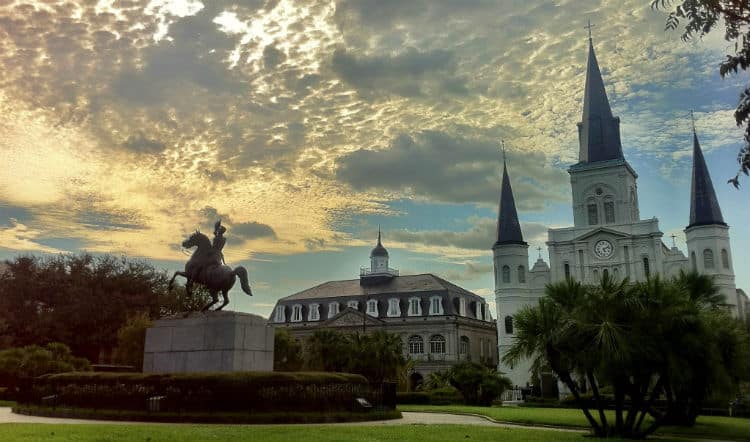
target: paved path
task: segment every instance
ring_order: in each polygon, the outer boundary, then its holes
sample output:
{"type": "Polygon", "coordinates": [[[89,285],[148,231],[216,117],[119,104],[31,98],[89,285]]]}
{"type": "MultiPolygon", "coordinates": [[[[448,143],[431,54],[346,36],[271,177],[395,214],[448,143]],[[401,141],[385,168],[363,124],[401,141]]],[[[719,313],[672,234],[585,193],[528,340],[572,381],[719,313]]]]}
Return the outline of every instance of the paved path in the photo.
{"type": "MultiPolygon", "coordinates": [[[[484,417],[472,415],[462,415],[443,413],[402,412],[402,418],[389,420],[328,424],[324,425],[418,425],[451,424],[478,425],[485,426],[530,428],[526,426],[494,422],[484,417]]],[[[153,423],[121,421],[92,420],[31,416],[12,413],[11,408],[7,407],[0,407],[0,423],[36,423],[59,424],[132,424],[136,423],[153,425],[176,425],[173,423],[153,423]]],[[[566,431],[583,432],[580,430],[564,429],[548,427],[533,427],[537,429],[544,429],[556,431],[566,431]]]]}

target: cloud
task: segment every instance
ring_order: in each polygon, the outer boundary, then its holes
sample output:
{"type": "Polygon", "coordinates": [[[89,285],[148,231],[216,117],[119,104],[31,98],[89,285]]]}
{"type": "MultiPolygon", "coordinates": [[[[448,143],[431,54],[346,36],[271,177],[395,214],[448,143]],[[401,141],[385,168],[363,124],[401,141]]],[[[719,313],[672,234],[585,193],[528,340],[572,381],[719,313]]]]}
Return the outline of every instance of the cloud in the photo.
{"type": "Polygon", "coordinates": [[[365,96],[381,96],[387,94],[393,94],[405,97],[418,97],[443,93],[464,94],[468,93],[464,80],[455,76],[455,60],[452,52],[444,50],[421,52],[413,48],[408,48],[397,55],[367,56],[358,56],[344,49],[338,49],[332,54],[332,70],[346,82],[354,87],[365,96]]]}
{"type": "Polygon", "coordinates": [[[157,153],[163,151],[166,147],[164,143],[154,140],[146,138],[144,134],[139,132],[139,133],[130,136],[123,144],[124,147],[132,151],[144,153],[157,153]]]}
{"type": "Polygon", "coordinates": [[[246,240],[266,237],[275,238],[277,233],[268,225],[256,222],[244,222],[242,223],[236,223],[231,226],[232,227],[231,234],[237,235],[246,240]]]}
{"type": "MultiPolygon", "coordinates": [[[[454,203],[474,203],[497,204],[500,186],[499,155],[497,141],[456,136],[437,131],[424,131],[413,135],[401,134],[395,137],[385,150],[357,150],[340,159],[336,173],[337,178],[358,190],[377,189],[387,189],[403,194],[411,194],[434,201],[454,203]]],[[[563,170],[548,165],[544,154],[540,152],[513,152],[511,154],[510,168],[516,204],[520,210],[542,210],[549,200],[565,201],[568,197],[562,191],[567,180],[563,170]]]]}

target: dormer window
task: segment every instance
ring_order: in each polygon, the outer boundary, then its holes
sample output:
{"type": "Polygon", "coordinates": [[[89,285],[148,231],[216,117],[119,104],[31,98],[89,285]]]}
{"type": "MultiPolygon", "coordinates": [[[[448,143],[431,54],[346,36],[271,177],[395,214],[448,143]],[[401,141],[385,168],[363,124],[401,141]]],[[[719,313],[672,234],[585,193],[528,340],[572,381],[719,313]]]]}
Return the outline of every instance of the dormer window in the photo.
{"type": "Polygon", "coordinates": [[[377,317],[378,315],[378,309],[377,300],[371,300],[367,301],[367,314],[371,316],[377,317]]]}
{"type": "Polygon", "coordinates": [[[460,298],[459,303],[459,315],[461,316],[465,316],[467,315],[466,304],[466,299],[464,298],[460,298]]]}
{"type": "Polygon", "coordinates": [[[328,305],[328,317],[329,319],[333,317],[339,313],[339,303],[337,302],[330,302],[328,305]]]}
{"type": "Polygon", "coordinates": [[[309,307],[308,317],[308,321],[317,321],[320,319],[319,308],[319,304],[311,304],[309,307]]]}
{"type": "Polygon", "coordinates": [[[351,300],[347,302],[347,307],[356,310],[360,309],[359,308],[358,303],[359,305],[358,301],[354,300],[351,300]]]}
{"type": "Polygon", "coordinates": [[[391,298],[388,303],[388,307],[387,316],[390,317],[399,317],[401,314],[399,302],[400,301],[396,298],[391,298]]]}
{"type": "Polygon", "coordinates": [[[285,307],[282,305],[278,305],[275,310],[274,322],[281,323],[285,322],[285,307]]]}
{"type": "Polygon", "coordinates": [[[483,315],[482,304],[481,302],[477,302],[476,304],[475,315],[476,318],[481,320],[483,319],[483,315]]]}
{"type": "Polygon", "coordinates": [[[301,322],[302,320],[302,305],[298,304],[294,304],[293,306],[291,322],[301,322]]]}
{"type": "Polygon", "coordinates": [[[434,296],[430,298],[430,315],[440,315],[444,314],[441,299],[442,298],[438,296],[434,296]]]}
{"type": "Polygon", "coordinates": [[[420,298],[414,297],[410,298],[409,297],[409,302],[408,315],[411,316],[420,316],[422,315],[420,298]]]}

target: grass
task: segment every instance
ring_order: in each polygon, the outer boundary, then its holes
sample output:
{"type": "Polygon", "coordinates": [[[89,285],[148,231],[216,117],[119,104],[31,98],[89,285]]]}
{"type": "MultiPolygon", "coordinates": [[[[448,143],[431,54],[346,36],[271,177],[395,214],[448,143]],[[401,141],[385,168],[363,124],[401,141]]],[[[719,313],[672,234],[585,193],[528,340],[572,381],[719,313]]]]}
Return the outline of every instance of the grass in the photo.
{"type": "MultiPolygon", "coordinates": [[[[156,425],[140,424],[136,425],[2,424],[0,428],[0,441],[42,440],[56,442],[84,442],[89,441],[104,442],[135,441],[161,442],[184,441],[196,442],[205,441],[250,441],[277,442],[293,440],[299,442],[314,442],[318,441],[337,442],[359,441],[368,442],[405,441],[454,442],[460,440],[476,442],[585,442],[583,434],[533,429],[501,428],[467,425],[431,425],[355,426],[307,425],[303,427],[290,425],[280,426],[177,425],[156,425]]],[[[607,439],[607,442],[625,442],[621,439],[607,439]]],[[[674,441],[687,441],[684,439],[670,439],[674,441]]]]}
{"type": "MultiPolygon", "coordinates": [[[[588,428],[588,423],[582,412],[578,409],[548,408],[518,407],[483,407],[456,405],[441,406],[427,405],[399,405],[398,410],[403,411],[424,411],[466,413],[483,415],[499,421],[536,425],[550,425],[564,427],[583,427],[588,428]]],[[[691,428],[669,426],[658,428],[656,435],[675,435],[691,437],[708,437],[738,440],[748,440],[750,436],[750,419],[713,416],[700,416],[695,426],[691,428]]],[[[613,411],[607,411],[607,417],[610,422],[614,420],[614,415],[613,411]]]]}
{"type": "Polygon", "coordinates": [[[12,407],[16,405],[16,401],[0,400],[0,407],[12,407]]]}

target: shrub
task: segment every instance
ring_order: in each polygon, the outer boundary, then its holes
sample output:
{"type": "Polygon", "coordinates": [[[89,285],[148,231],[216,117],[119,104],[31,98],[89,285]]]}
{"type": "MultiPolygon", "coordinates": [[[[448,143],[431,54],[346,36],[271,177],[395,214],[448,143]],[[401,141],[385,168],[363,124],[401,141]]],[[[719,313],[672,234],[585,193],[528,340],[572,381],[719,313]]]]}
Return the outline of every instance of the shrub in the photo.
{"type": "Polygon", "coordinates": [[[58,373],[74,371],[90,370],[90,365],[87,360],[73,356],[70,350],[66,345],[59,343],[49,343],[45,347],[35,346],[29,346],[21,348],[13,348],[0,351],[0,386],[7,387],[6,397],[13,397],[20,383],[25,379],[51,373],[58,373]]]}
{"type": "Polygon", "coordinates": [[[364,398],[377,407],[393,408],[395,404],[395,388],[370,385],[363,376],[340,373],[290,372],[237,372],[231,373],[160,374],[118,373],[72,373],[44,376],[36,379],[21,398],[21,402],[31,404],[41,404],[44,397],[55,396],[57,405],[84,408],[105,409],[144,410],[150,398],[159,397],[161,411],[223,411],[268,412],[283,411],[306,412],[356,411],[359,407],[355,398],[364,398]]]}
{"type": "Polygon", "coordinates": [[[468,405],[472,405],[491,406],[493,400],[501,395],[503,391],[511,386],[511,382],[506,378],[501,376],[495,371],[476,363],[470,362],[462,362],[453,366],[448,373],[451,385],[460,391],[468,405]]]}

